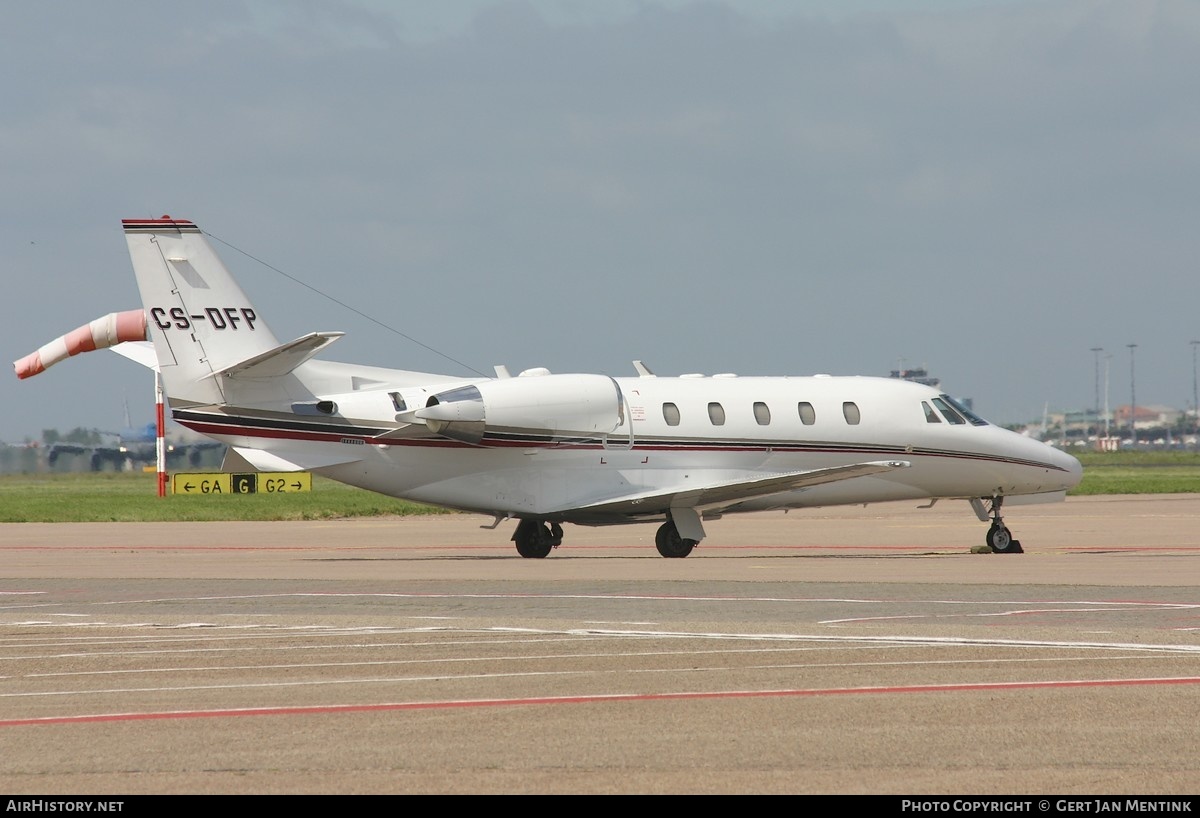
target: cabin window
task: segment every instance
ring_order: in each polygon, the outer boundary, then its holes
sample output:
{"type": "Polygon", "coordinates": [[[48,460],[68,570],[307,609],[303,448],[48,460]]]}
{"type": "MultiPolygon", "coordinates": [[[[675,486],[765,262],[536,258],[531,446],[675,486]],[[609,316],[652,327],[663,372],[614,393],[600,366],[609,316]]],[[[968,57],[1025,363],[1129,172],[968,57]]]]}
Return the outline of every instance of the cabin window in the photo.
{"type": "Polygon", "coordinates": [[[754,402],[753,409],[755,419],[758,424],[765,426],[770,424],[771,416],[769,408],[764,402],[754,402]]]}
{"type": "Polygon", "coordinates": [[[941,419],[929,404],[928,402],[922,400],[921,404],[925,414],[926,419],[928,423],[940,423],[941,419]]]}
{"type": "Polygon", "coordinates": [[[855,403],[847,401],[843,403],[843,415],[848,425],[856,425],[860,423],[861,417],[859,408],[855,403]]]}
{"type": "Polygon", "coordinates": [[[396,412],[401,412],[406,411],[407,407],[405,401],[400,392],[388,392],[396,412]]]}
{"type": "Polygon", "coordinates": [[[815,410],[811,403],[807,402],[798,402],[798,412],[801,420],[804,425],[813,425],[815,422],[815,410]]]}
{"type": "Polygon", "coordinates": [[[721,404],[716,402],[710,402],[708,405],[708,413],[711,423],[716,426],[720,426],[725,424],[725,412],[721,404]]]}
{"type": "Polygon", "coordinates": [[[663,404],[662,409],[664,419],[668,426],[678,426],[680,423],[680,413],[676,404],[667,402],[663,404]]]}
{"type": "Polygon", "coordinates": [[[965,419],[942,398],[932,398],[933,403],[951,425],[961,425],[966,423],[965,419]]]}

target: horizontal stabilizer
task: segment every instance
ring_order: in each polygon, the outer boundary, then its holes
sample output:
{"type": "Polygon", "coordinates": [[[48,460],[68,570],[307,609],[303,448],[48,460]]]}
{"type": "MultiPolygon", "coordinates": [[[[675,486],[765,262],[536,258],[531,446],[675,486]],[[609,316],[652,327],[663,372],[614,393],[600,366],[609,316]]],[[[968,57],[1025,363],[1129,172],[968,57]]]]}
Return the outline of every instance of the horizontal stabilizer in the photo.
{"type": "Polygon", "coordinates": [[[288,374],[301,364],[308,360],[318,352],[344,335],[342,332],[313,332],[215,372],[212,374],[240,378],[271,378],[288,374]]]}
{"type": "Polygon", "coordinates": [[[149,369],[158,370],[159,365],[157,356],[153,344],[148,341],[127,341],[108,348],[112,351],[149,369]]]}
{"type": "Polygon", "coordinates": [[[907,461],[871,461],[862,463],[812,470],[788,472],[749,479],[725,481],[704,486],[649,491],[581,506],[578,510],[601,512],[656,513],[674,507],[687,507],[699,509],[719,507],[757,497],[907,468],[912,464],[907,461]]]}

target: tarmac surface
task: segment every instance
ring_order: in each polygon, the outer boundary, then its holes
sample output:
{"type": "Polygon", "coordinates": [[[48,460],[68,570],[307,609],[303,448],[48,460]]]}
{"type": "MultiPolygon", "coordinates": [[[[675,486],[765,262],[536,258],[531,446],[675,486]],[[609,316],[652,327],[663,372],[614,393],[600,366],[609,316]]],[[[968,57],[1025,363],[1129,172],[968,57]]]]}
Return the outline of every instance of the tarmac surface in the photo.
{"type": "Polygon", "coordinates": [[[278,794],[595,794],[1196,795],[1200,790],[1197,724],[1200,710],[1200,498],[1199,494],[1070,498],[1063,504],[1006,507],[1005,518],[1024,554],[975,553],[987,530],[963,501],[918,508],[904,504],[741,515],[706,523],[708,538],[686,559],[661,559],[653,545],[655,526],[567,527],[565,543],[544,560],[520,559],[509,539],[515,524],[462,515],[291,523],[6,524],[0,533],[0,792],[5,795],[278,794]]]}

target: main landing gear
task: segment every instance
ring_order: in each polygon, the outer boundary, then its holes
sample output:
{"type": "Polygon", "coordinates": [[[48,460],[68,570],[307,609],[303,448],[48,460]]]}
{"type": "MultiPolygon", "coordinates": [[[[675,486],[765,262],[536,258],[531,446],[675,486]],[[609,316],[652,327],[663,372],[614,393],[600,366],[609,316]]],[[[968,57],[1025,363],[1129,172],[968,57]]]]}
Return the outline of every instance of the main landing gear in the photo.
{"type": "MultiPolygon", "coordinates": [[[[511,538],[520,556],[527,558],[545,558],[562,543],[563,529],[559,523],[533,519],[521,519],[518,524],[511,538]]],[[[657,530],[655,541],[657,549],[661,556],[668,558],[683,558],[688,556],[698,543],[698,540],[685,538],[680,534],[675,522],[670,519],[657,530]]]]}
{"type": "Polygon", "coordinates": [[[683,538],[673,520],[669,520],[657,530],[655,541],[657,549],[662,556],[668,558],[686,558],[697,544],[697,540],[683,538]]]}
{"type": "Polygon", "coordinates": [[[1011,532],[1004,523],[1000,514],[1003,501],[1003,495],[998,495],[986,500],[986,507],[984,499],[972,499],[971,503],[981,521],[988,522],[990,513],[991,525],[986,536],[986,544],[995,553],[1024,553],[1020,542],[1012,538],[1011,532]]]}
{"type": "Polygon", "coordinates": [[[512,537],[519,555],[526,558],[544,558],[548,556],[553,548],[557,547],[561,544],[563,536],[563,528],[557,523],[547,523],[541,520],[521,519],[512,537]]]}

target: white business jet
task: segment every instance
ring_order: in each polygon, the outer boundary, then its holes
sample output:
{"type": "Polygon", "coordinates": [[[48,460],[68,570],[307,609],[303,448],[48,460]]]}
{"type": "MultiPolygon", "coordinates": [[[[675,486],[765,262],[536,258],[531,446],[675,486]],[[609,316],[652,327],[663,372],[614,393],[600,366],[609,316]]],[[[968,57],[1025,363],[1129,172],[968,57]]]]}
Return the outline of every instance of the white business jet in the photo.
{"type": "Polygon", "coordinates": [[[740,512],[900,501],[967,500],[981,522],[990,523],[985,542],[994,552],[1021,552],[1000,514],[1004,503],[1060,501],[1082,479],[1079,461],[1051,446],[990,424],[937,388],[891,377],[737,377],[733,375],[659,377],[635,360],[636,377],[553,373],[535,368],[512,377],[500,366],[496,378],[466,378],[316,360],[312,357],[343,335],[339,332],[315,332],[281,344],[268,327],[268,314],[251,304],[194,222],[165,217],[122,221],[142,300],[146,340],[152,341],[171,416],[179,424],[227,444],[233,465],[267,471],[305,470],[387,495],[493,517],[490,529],[507,519],[517,520],[512,538],[521,557],[544,558],[562,543],[564,522],[590,526],[657,522],[656,549],[663,557],[686,558],[705,535],[702,521],[740,512]]]}

